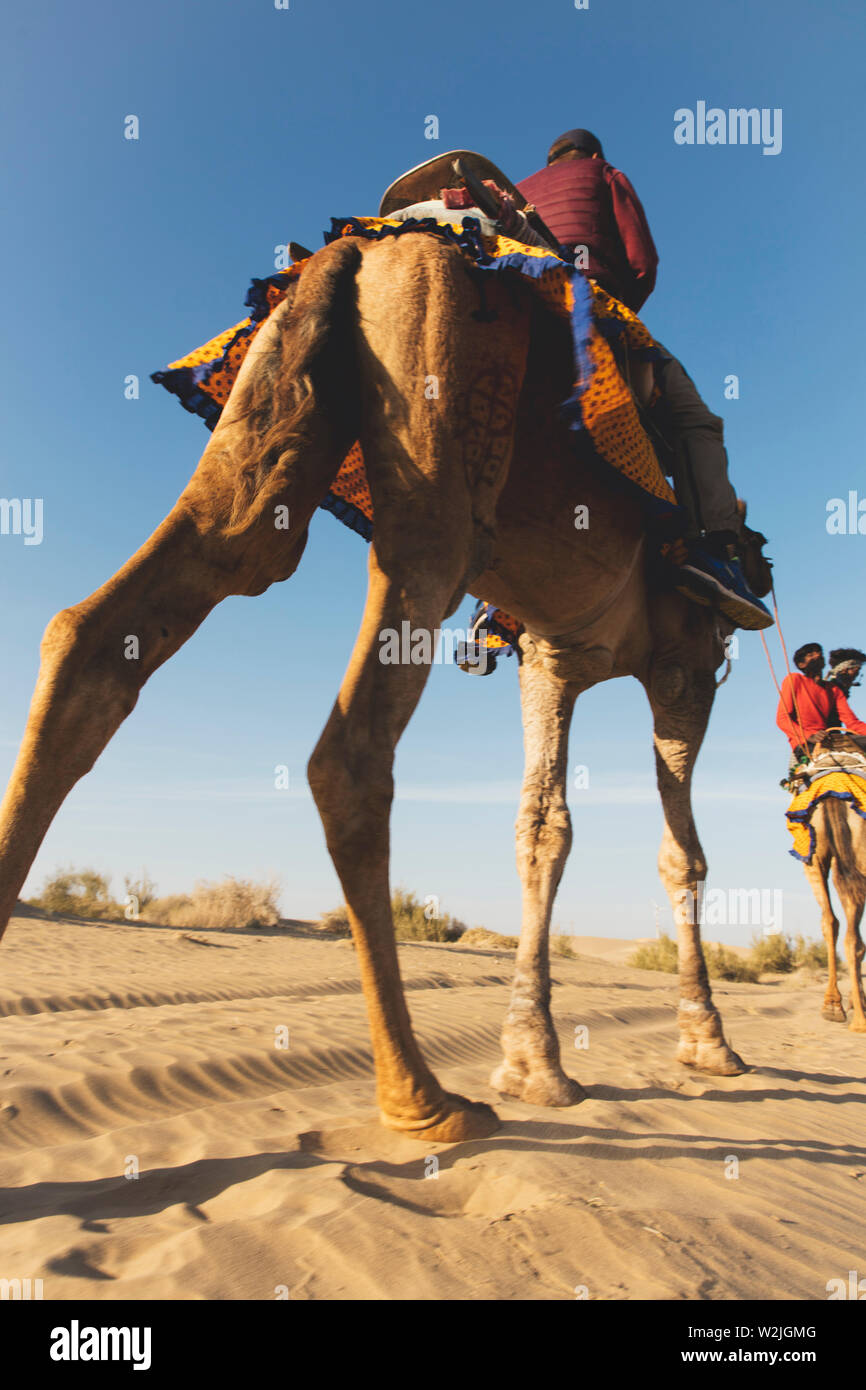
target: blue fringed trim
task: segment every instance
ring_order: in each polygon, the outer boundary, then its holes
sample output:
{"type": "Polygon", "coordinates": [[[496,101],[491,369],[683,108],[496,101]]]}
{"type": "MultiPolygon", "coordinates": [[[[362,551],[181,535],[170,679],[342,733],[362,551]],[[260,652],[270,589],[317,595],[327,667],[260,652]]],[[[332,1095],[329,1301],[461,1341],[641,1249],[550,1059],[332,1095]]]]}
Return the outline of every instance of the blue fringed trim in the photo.
{"type": "Polygon", "coordinates": [[[478,218],[466,217],[462,219],[462,231],[458,232],[449,224],[441,224],[433,217],[419,219],[411,218],[393,226],[378,228],[371,228],[361,225],[357,218],[331,218],[331,231],[322,233],[326,245],[346,235],[357,235],[369,240],[380,240],[390,237],[397,237],[418,230],[430,233],[470,254],[479,265],[485,265],[492,260],[484,247],[478,218]]]}
{"type": "Polygon", "coordinates": [[[788,820],[805,824],[808,830],[810,839],[810,846],[808,856],[801,855],[795,850],[789,850],[789,854],[799,861],[807,864],[811,863],[815,848],[815,831],[810,819],[816,807],[821,801],[831,798],[849,801],[856,812],[861,818],[866,819],[866,811],[861,810],[851,793],[830,790],[819,794],[809,805],[800,811],[786,816],[788,820]]]}
{"type": "Polygon", "coordinates": [[[320,504],[321,508],[328,511],[347,526],[360,535],[369,543],[372,539],[372,524],[369,518],[359,509],[345,499],[329,493],[320,504]]]}
{"type": "Polygon", "coordinates": [[[204,369],[184,367],[159,371],[152,373],[150,379],[157,384],[163,385],[169,392],[176,395],[184,409],[204,420],[208,430],[213,431],[223,409],[213,399],[198,389],[198,384],[204,369]]]}
{"type": "Polygon", "coordinates": [[[288,287],[292,278],[289,269],[277,273],[263,279],[253,278],[244,303],[250,310],[250,318],[253,323],[259,323],[272,312],[272,308],[268,300],[267,293],[268,288],[273,286],[282,291],[288,287]]]}

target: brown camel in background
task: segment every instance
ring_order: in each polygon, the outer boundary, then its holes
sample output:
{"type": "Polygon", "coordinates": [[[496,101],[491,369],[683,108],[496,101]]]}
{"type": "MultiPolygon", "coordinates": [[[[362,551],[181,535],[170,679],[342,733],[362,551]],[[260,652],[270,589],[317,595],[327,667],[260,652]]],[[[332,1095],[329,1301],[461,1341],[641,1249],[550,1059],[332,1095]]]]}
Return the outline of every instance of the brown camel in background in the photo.
{"type": "MultiPolygon", "coordinates": [[[[823,1016],[831,1021],[846,1022],[846,1016],[837,982],[836,948],[839,926],[829,895],[829,884],[831,872],[846,918],[845,954],[851,985],[851,1017],[849,1029],[866,1034],[866,1010],[860,966],[866,950],[860,934],[860,924],[866,902],[866,822],[847,800],[828,797],[815,807],[811,819],[815,840],[811,863],[802,866],[821,909],[821,925],[827,948],[829,977],[822,1010],[823,1016]]],[[[812,753],[812,765],[819,768],[859,769],[866,773],[863,755],[851,736],[840,730],[831,730],[824,733],[812,753]]]]}
{"type": "MultiPolygon", "coordinates": [[[[601,680],[632,674],[644,684],[652,708],[660,793],[666,821],[659,870],[675,908],[707,873],[690,806],[690,781],[714,696],[714,672],[722,658],[721,631],[712,612],[649,585],[645,533],[640,509],[581,459],[555,408],[571,387],[572,363],[568,330],[522,283],[488,277],[486,314],[478,315],[473,272],[456,249],[419,234],[373,242],[347,237],[319,251],[257,336],[197,469],[169,516],[124,567],[90,598],[56,615],[45,632],[39,676],[20,753],[0,813],[0,923],[5,926],[41,841],[70,788],[88,771],[137,700],[141,687],[228,594],[257,594],[293,573],[301,558],[310,521],[354,439],[362,443],[375,512],[365,613],[339,696],[308,767],[310,782],[349,909],[372,1035],[382,1122],[426,1141],[452,1141],[491,1133],[498,1123],[491,1108],[443,1091],[418,1051],[402,989],[389,902],[389,827],[395,746],[424,688],[428,666],[383,664],[378,655],[383,628],[435,630],[471,590],[516,616],[525,625],[520,672],[528,758],[518,825],[518,854],[524,889],[524,925],[504,1039],[505,1061],[493,1079],[499,1090],[544,1104],[574,1103],[583,1093],[562,1071],[549,1002],[548,933],[551,907],[571,836],[564,791],[568,724],[576,694],[601,680]],[[589,506],[590,528],[575,530],[576,505],[589,506]],[[139,637],[139,660],[125,659],[129,634],[139,637]],[[275,510],[289,507],[290,531],[275,526],[275,510]],[[438,377],[438,396],[424,390],[430,373],[438,377]]],[[[728,1046],[711,994],[697,926],[679,912],[680,1060],[713,1073],[734,1074],[743,1066],[728,1046]]]]}

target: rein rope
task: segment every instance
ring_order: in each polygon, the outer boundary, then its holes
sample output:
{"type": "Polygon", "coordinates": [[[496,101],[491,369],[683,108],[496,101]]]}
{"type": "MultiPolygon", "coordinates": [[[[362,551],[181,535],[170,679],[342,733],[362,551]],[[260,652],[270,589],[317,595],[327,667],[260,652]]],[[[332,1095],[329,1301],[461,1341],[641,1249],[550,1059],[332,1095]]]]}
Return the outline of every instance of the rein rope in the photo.
{"type": "MultiPolygon", "coordinates": [[[[788,656],[779,614],[775,585],[771,584],[771,589],[774,617],[784,657],[787,676],[792,676],[788,656]]],[[[782,691],[776,676],[763,630],[759,633],[772,678],[781,701],[782,691]]],[[[796,726],[799,732],[802,746],[806,749],[806,738],[792,684],[791,696],[796,718],[796,726]]]]}

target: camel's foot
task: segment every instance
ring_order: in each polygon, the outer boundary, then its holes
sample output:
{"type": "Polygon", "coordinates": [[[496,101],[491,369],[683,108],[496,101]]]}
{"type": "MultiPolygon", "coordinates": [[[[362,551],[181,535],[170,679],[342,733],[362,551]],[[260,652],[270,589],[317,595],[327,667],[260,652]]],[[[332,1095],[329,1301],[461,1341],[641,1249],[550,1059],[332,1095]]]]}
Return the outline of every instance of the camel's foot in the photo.
{"type": "Polygon", "coordinates": [[[822,1016],[827,1020],[842,1023],[846,1022],[846,1014],[841,1001],[825,1000],[822,1009],[822,1016]]]}
{"type": "Polygon", "coordinates": [[[709,1074],[726,1076],[739,1075],[748,1070],[748,1066],[728,1045],[725,1041],[681,1038],[677,1052],[677,1061],[686,1066],[709,1074]]]}
{"type": "Polygon", "coordinates": [[[748,1070],[747,1064],[730,1048],[725,1039],[721,1019],[715,1007],[687,999],[681,999],[678,1018],[680,1040],[677,1052],[677,1059],[682,1065],[715,1075],[738,1075],[748,1070]]]}
{"type": "Polygon", "coordinates": [[[866,1034],[866,1019],[854,1016],[850,1021],[848,1025],[850,1031],[862,1034],[866,1034]]]}
{"type": "MultiPolygon", "coordinates": [[[[586,1098],[586,1094],[578,1082],[566,1075],[561,1064],[559,1042],[547,1002],[525,997],[526,989],[523,997],[513,1000],[503,1028],[502,1038],[503,1060],[493,1071],[489,1082],[496,1091],[529,1104],[547,1107],[565,1107],[578,1104],[586,1098]]],[[[532,985],[517,974],[514,989],[519,992],[520,985],[532,985]]]]}
{"type": "Polygon", "coordinates": [[[547,1063],[531,1065],[522,1060],[512,1061],[506,1058],[493,1072],[490,1079],[491,1086],[501,1094],[519,1099],[529,1104],[550,1107],[564,1107],[576,1105],[586,1098],[586,1093],[577,1081],[567,1076],[560,1066],[547,1063]]]}
{"type": "Polygon", "coordinates": [[[485,1103],[472,1101],[452,1093],[445,1093],[435,1111],[428,1116],[420,1117],[390,1113],[384,1109],[380,1110],[380,1118],[383,1125],[422,1142],[453,1143],[490,1136],[500,1128],[500,1122],[494,1110],[485,1103]]]}

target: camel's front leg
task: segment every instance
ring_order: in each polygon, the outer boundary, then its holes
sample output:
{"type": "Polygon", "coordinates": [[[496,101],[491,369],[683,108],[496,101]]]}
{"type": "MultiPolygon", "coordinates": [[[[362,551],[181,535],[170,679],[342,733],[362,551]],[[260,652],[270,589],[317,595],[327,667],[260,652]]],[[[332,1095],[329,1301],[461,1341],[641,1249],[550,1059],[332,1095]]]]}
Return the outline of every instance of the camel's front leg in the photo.
{"type": "Polygon", "coordinates": [[[860,924],[866,902],[866,880],[856,869],[848,873],[842,870],[837,860],[835,872],[836,885],[845,913],[847,925],[845,941],[845,953],[850,979],[852,1015],[849,1022],[850,1030],[859,1033],[866,1033],[866,1001],[864,997],[861,969],[866,948],[860,936],[860,924]]]}
{"type": "Polygon", "coordinates": [[[444,535],[440,564],[435,572],[418,560],[423,545],[409,546],[403,560],[389,564],[387,575],[380,567],[376,549],[371,550],[369,591],[361,630],[336,704],[308,767],[309,780],[324,826],[328,846],[343,887],[357,951],[372,1040],[381,1120],[385,1125],[423,1141],[452,1142],[489,1135],[499,1127],[494,1110],[443,1090],[423,1059],[413,1033],[401,982],[392,918],[389,883],[390,821],[395,746],[423,690],[429,670],[430,653],[423,650],[442,620],[461,565],[449,566],[444,535]]]}
{"type": "Polygon", "coordinates": [[[659,873],[670,900],[678,927],[680,1003],[678,1020],[681,1038],[676,1058],[684,1064],[717,1075],[737,1075],[746,1069],[744,1062],[726,1043],[721,1018],[714,1004],[701,944],[699,903],[704,899],[697,886],[706,880],[706,864],[696,830],[691,803],[692,772],[705,733],[715,689],[712,665],[700,668],[683,653],[669,660],[656,662],[647,688],[653,714],[657,777],[665,821],[659,857],[659,873]]]}
{"type": "MultiPolygon", "coordinates": [[[[822,1008],[822,1015],[826,1020],[844,1023],[847,1019],[838,985],[836,952],[839,923],[832,906],[829,891],[829,878],[832,855],[815,850],[811,864],[804,864],[804,871],[821,910],[821,924],[828,955],[828,980],[822,1008]]],[[[824,811],[819,806],[815,816],[816,829],[824,811]]]]}
{"type": "Polygon", "coordinates": [[[504,1060],[492,1073],[491,1083],[498,1091],[537,1105],[568,1106],[585,1099],[581,1086],[562,1071],[559,1042],[550,1011],[549,933],[553,903],[571,844],[571,823],[566,799],[568,735],[575,697],[566,684],[547,672],[529,644],[525,644],[520,669],[520,683],[525,745],[525,768],[517,830],[517,860],[523,888],[523,916],[510,1004],[502,1034],[504,1060]]]}

